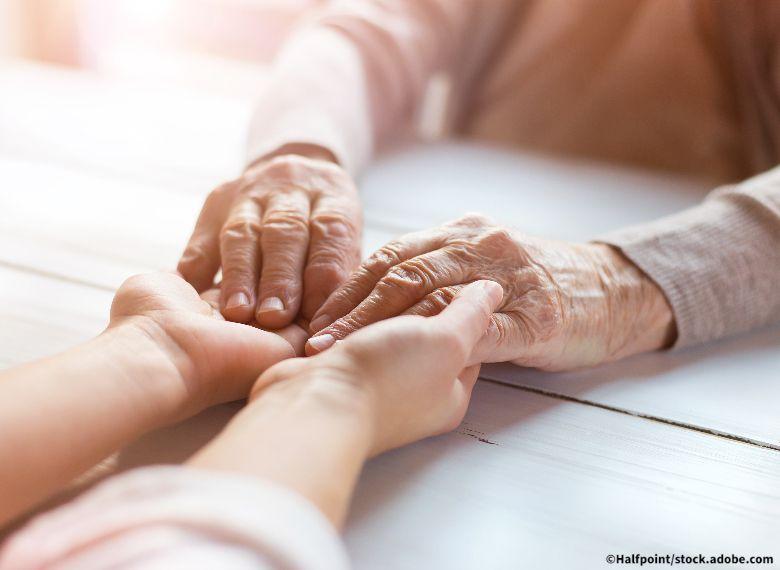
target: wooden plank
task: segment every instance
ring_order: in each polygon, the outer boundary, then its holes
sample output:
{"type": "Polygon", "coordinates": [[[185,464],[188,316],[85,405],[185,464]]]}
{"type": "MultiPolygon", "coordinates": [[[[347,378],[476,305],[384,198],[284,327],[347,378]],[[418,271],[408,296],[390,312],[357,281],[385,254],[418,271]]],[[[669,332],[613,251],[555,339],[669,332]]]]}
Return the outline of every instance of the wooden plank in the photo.
{"type": "Polygon", "coordinates": [[[777,533],[780,528],[780,453],[655,422],[520,391],[483,381],[478,384],[465,422],[456,433],[435,438],[377,458],[366,467],[356,495],[346,535],[356,568],[386,569],[447,568],[602,568],[607,553],[732,553],[778,555],[777,533]]]}
{"type": "MultiPolygon", "coordinates": [[[[168,270],[174,268],[191,232],[205,196],[171,191],[166,187],[138,183],[54,164],[24,159],[0,157],[0,260],[10,265],[27,268],[114,290],[127,276],[153,270],[168,270]]],[[[364,231],[364,252],[373,251],[396,234],[389,228],[369,228],[364,231]]]]}
{"type": "Polygon", "coordinates": [[[0,153],[23,157],[32,157],[66,165],[74,165],[108,175],[132,179],[187,191],[202,192],[237,174],[245,164],[243,151],[252,108],[252,93],[214,94],[163,83],[105,79],[93,74],[26,62],[10,61],[0,64],[0,153]]]}
{"type": "Polygon", "coordinates": [[[369,168],[360,184],[367,218],[380,220],[395,227],[416,230],[434,226],[472,212],[485,214],[499,222],[531,234],[559,239],[583,241],[620,227],[654,219],[698,203],[706,194],[709,185],[700,181],[610,165],[541,155],[472,142],[445,142],[428,145],[410,144],[384,155],[369,168]]]}
{"type": "Polygon", "coordinates": [[[776,403],[780,397],[780,350],[780,326],[774,326],[705,346],[671,353],[657,353],[640,355],[627,360],[587,370],[563,373],[551,373],[504,364],[486,366],[482,371],[485,377],[517,385],[611,407],[639,415],[664,418],[718,433],[734,434],[760,444],[780,449],[780,423],[776,403]]]}
{"type": "Polygon", "coordinates": [[[0,365],[1,369],[50,355],[85,341],[99,333],[107,323],[112,294],[101,290],[0,266],[0,365]]]}
{"type": "MultiPolygon", "coordinates": [[[[780,453],[760,447],[482,381],[477,386],[465,423],[454,433],[434,438],[371,460],[362,476],[345,535],[356,568],[388,569],[429,568],[599,567],[607,553],[695,552],[780,555],[775,541],[780,525],[780,453]]],[[[0,268],[0,335],[0,362],[5,366],[63,349],[97,333],[105,322],[111,295],[106,291],[30,273],[0,268]]],[[[101,474],[152,463],[181,461],[229,420],[237,406],[220,406],[197,418],[150,435],[122,452],[101,474]]]]}

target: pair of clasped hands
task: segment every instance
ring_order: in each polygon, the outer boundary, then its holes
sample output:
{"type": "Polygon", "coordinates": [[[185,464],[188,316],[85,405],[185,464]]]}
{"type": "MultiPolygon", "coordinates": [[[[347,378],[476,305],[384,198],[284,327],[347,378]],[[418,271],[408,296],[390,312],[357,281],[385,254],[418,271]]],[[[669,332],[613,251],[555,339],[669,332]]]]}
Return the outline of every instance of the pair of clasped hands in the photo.
{"type": "Polygon", "coordinates": [[[187,462],[194,467],[237,471],[279,482],[309,498],[337,525],[344,519],[348,497],[363,461],[374,454],[456,428],[463,418],[482,362],[506,361],[546,369],[579,368],[666,346],[675,330],[670,308],[659,288],[619,252],[604,244],[574,244],[532,238],[474,216],[398,238],[360,263],[360,209],[357,191],[348,174],[326,155],[296,153],[270,157],[251,166],[240,178],[217,189],[208,198],[175,273],[134,276],[122,285],[114,298],[109,325],[97,338],[61,354],[2,372],[0,407],[0,456],[15,459],[0,471],[0,487],[8,491],[0,509],[0,524],[24,512],[100,460],[151,430],[183,420],[217,404],[248,398],[249,402],[221,433],[187,462]],[[332,476],[310,476],[316,459],[319,471],[332,476]]]}
{"type": "Polygon", "coordinates": [[[617,251],[603,244],[574,244],[531,238],[493,224],[481,216],[468,216],[435,229],[412,233],[391,242],[360,263],[361,212],[358,193],[349,175],[324,151],[314,149],[307,154],[282,154],[255,163],[238,179],[216,189],[208,197],[178,267],[179,275],[137,276],[119,290],[112,311],[112,327],[129,322],[164,353],[190,403],[182,417],[214,404],[247,397],[256,398],[275,385],[299,380],[358,402],[372,419],[372,453],[454,428],[463,417],[481,362],[506,361],[546,369],[565,369],[588,366],[667,344],[672,320],[668,305],[657,287],[617,251]],[[213,283],[221,268],[221,283],[213,283]]]}

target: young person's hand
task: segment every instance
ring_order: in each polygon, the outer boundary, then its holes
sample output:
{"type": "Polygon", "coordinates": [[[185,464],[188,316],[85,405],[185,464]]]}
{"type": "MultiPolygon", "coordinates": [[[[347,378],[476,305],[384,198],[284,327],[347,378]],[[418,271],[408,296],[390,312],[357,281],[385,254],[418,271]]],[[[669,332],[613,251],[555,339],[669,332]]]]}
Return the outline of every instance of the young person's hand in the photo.
{"type": "Polygon", "coordinates": [[[128,351],[158,355],[157,379],[149,379],[150,384],[159,387],[161,377],[167,386],[169,400],[178,404],[180,416],[191,415],[209,406],[246,397],[257,376],[275,363],[300,353],[307,333],[295,324],[273,333],[252,326],[225,321],[214,305],[218,290],[209,290],[201,296],[178,275],[167,273],[132,276],[118,290],[112,306],[110,323],[105,335],[117,337],[126,344],[128,351]]]}
{"type": "Polygon", "coordinates": [[[463,419],[479,370],[479,363],[472,358],[480,352],[482,343],[491,342],[489,331],[493,312],[500,304],[503,294],[502,288],[493,281],[478,281],[463,288],[439,315],[431,317],[401,316],[366,327],[322,354],[306,359],[295,359],[280,363],[266,371],[255,384],[251,398],[261,400],[272,392],[301,391],[323,398],[322,406],[343,405],[367,419],[365,429],[370,435],[370,453],[375,454],[426,437],[454,429],[463,419]]]}
{"type": "Polygon", "coordinates": [[[212,287],[217,269],[222,268],[220,307],[223,316],[232,321],[245,323],[255,320],[263,327],[282,328],[292,323],[299,313],[309,320],[332,291],[336,289],[359,263],[362,225],[360,204],[356,188],[349,174],[337,164],[328,152],[316,147],[264,159],[249,167],[241,177],[214,190],[205,202],[194,231],[178,265],[179,272],[200,292],[212,287]]]}
{"type": "Polygon", "coordinates": [[[162,273],[130,277],[115,295],[108,328],[92,340],[54,356],[0,372],[0,488],[4,493],[0,506],[0,525],[37,503],[104,458],[148,432],[186,418],[209,406],[246,397],[256,377],[276,362],[300,353],[307,334],[300,328],[289,328],[282,336],[245,325],[228,322],[184,280],[175,274],[162,273]]]}

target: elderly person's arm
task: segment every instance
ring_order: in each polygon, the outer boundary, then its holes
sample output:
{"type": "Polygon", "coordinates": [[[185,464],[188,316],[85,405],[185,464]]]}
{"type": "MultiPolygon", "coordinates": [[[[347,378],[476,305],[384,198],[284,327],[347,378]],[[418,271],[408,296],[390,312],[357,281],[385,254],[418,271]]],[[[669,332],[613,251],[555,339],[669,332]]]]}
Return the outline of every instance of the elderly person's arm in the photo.
{"type": "Polygon", "coordinates": [[[401,313],[435,314],[462,285],[476,279],[492,278],[504,286],[505,296],[491,328],[490,341],[484,342],[477,357],[483,361],[506,361],[546,369],[568,369],[592,365],[671,346],[688,346],[738,333],[780,320],[780,167],[735,186],[716,190],[701,205],[658,221],[617,232],[594,243],[576,244],[528,237],[516,231],[498,227],[483,218],[471,216],[436,229],[408,235],[381,248],[323,305],[310,326],[318,334],[309,340],[306,352],[317,353],[369,323],[401,313]]]}
{"type": "Polygon", "coordinates": [[[349,0],[334,3],[293,36],[276,60],[269,82],[258,99],[250,133],[248,167],[241,177],[216,189],[205,203],[193,234],[179,264],[179,271],[200,291],[211,287],[217,270],[222,269],[221,310],[227,319],[244,323],[254,318],[264,327],[275,328],[289,324],[299,312],[308,319],[360,262],[361,209],[353,178],[370,158],[374,148],[411,120],[434,73],[456,71],[460,84],[466,84],[502,37],[501,31],[518,4],[510,0],[377,0],[369,2],[349,0]]]}
{"type": "Polygon", "coordinates": [[[0,555],[0,568],[225,568],[334,569],[349,566],[335,529],[342,525],[355,482],[367,457],[416,440],[453,429],[463,418],[479,368],[468,361],[474,347],[480,340],[503,293],[495,283],[483,282],[468,287],[442,314],[432,318],[404,317],[369,327],[323,355],[307,359],[293,359],[269,369],[258,379],[249,403],[214,441],[190,460],[188,467],[145,468],[109,481],[75,503],[38,519],[12,539],[0,555]]]}

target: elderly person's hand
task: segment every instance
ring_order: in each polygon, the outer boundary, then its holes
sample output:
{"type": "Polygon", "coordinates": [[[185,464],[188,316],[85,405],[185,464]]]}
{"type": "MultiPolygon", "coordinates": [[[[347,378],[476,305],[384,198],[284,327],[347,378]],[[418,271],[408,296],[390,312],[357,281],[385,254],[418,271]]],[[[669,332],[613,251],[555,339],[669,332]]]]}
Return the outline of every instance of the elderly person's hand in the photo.
{"type": "Polygon", "coordinates": [[[402,316],[369,326],[327,351],[312,358],[299,358],[281,362],[264,373],[255,384],[251,397],[278,409],[284,409],[282,403],[291,399],[300,406],[308,397],[316,400],[322,410],[328,410],[344,421],[351,416],[361,422],[356,431],[365,437],[366,451],[372,455],[433,435],[455,429],[464,416],[480,368],[472,359],[476,347],[484,341],[493,312],[502,301],[502,289],[494,282],[482,280],[462,288],[448,307],[435,317],[402,316]]]}
{"type": "Polygon", "coordinates": [[[435,229],[412,233],[386,245],[366,260],[347,282],[329,298],[312,320],[311,331],[317,334],[307,343],[307,354],[315,354],[367,324],[400,314],[432,315],[440,311],[463,285],[478,279],[492,279],[503,286],[504,298],[492,321],[489,336],[477,349],[474,360],[485,362],[508,361],[525,366],[556,370],[584,367],[667,346],[673,339],[675,331],[671,308],[657,285],[614,248],[600,244],[577,244],[533,238],[495,225],[483,217],[471,215],[435,229]]]}
{"type": "Polygon", "coordinates": [[[291,324],[299,312],[310,319],[327,297],[341,284],[360,261],[361,211],[356,188],[348,174],[324,150],[308,150],[308,157],[289,154],[265,159],[248,168],[241,177],[214,190],[205,202],[194,231],[178,265],[178,271],[200,292],[212,287],[217,270],[222,269],[220,311],[228,320],[246,323],[254,319],[265,328],[281,328],[291,324]]]}
{"type": "MultiPolygon", "coordinates": [[[[246,397],[258,375],[277,362],[302,352],[307,333],[295,324],[275,334],[251,326],[226,321],[209,301],[217,292],[209,290],[202,299],[192,287],[177,275],[166,273],[132,276],[118,289],[112,305],[110,321],[107,332],[119,331],[127,351],[147,357],[147,361],[156,362],[154,378],[136,379],[157,387],[162,378],[166,395],[161,405],[175,404],[175,420],[190,416],[210,406],[246,397]]],[[[137,389],[143,392],[145,384],[140,382],[137,389]]]]}

